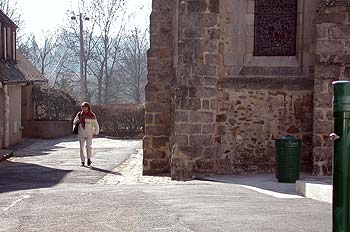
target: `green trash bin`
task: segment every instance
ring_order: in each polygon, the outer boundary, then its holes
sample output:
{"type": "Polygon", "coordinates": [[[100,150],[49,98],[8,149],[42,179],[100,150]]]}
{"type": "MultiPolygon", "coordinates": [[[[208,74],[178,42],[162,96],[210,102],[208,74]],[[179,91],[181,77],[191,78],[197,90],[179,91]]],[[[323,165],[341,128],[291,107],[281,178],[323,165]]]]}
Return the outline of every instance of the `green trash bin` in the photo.
{"type": "Polygon", "coordinates": [[[275,140],[276,154],[276,177],[279,182],[291,183],[295,183],[295,181],[299,179],[300,165],[301,141],[302,140],[292,136],[284,136],[275,140]]]}

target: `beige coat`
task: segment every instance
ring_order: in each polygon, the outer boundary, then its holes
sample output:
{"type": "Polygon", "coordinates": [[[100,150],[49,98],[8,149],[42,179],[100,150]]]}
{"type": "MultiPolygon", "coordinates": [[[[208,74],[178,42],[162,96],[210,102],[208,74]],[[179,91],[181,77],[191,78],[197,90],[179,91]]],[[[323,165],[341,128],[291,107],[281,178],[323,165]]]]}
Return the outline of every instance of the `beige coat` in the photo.
{"type": "MultiPolygon", "coordinates": [[[[79,124],[79,126],[78,133],[79,137],[91,137],[92,139],[93,135],[95,135],[99,134],[99,125],[97,119],[85,119],[85,129],[83,128],[81,124],[79,124]]],[[[74,125],[80,122],[78,114],[77,114],[73,121],[73,123],[74,125]]]]}

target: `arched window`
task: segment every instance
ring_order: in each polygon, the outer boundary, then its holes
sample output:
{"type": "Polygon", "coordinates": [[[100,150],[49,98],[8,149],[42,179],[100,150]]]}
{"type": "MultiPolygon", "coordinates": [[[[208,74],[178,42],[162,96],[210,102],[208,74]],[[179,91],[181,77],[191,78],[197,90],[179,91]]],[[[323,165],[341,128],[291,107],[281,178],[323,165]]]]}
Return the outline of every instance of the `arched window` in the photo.
{"type": "Polygon", "coordinates": [[[297,16],[297,0],[255,0],[255,17],[254,56],[294,56],[296,53],[296,38],[297,16]]]}

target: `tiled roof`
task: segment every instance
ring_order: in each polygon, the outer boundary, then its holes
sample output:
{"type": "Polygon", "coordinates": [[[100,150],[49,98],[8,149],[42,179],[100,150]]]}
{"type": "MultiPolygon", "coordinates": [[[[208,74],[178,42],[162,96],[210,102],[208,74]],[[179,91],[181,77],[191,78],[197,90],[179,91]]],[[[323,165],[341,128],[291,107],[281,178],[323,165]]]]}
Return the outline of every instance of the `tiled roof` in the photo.
{"type": "Polygon", "coordinates": [[[2,59],[0,62],[0,81],[9,83],[12,82],[27,82],[26,78],[25,80],[25,75],[23,74],[15,64],[8,62],[4,62],[2,59]]]}
{"type": "Polygon", "coordinates": [[[18,50],[16,52],[17,66],[22,73],[23,73],[26,80],[33,81],[44,81],[46,82],[47,80],[34,66],[33,64],[29,62],[25,56],[18,50]]]}
{"type": "Polygon", "coordinates": [[[47,82],[46,78],[26,59],[22,53],[17,50],[16,53],[17,62],[16,64],[9,62],[1,61],[0,59],[0,81],[2,82],[9,83],[20,82],[24,83],[31,82],[47,82]]]}
{"type": "Polygon", "coordinates": [[[0,10],[0,22],[4,23],[10,26],[17,28],[17,25],[6,15],[0,10]]]}

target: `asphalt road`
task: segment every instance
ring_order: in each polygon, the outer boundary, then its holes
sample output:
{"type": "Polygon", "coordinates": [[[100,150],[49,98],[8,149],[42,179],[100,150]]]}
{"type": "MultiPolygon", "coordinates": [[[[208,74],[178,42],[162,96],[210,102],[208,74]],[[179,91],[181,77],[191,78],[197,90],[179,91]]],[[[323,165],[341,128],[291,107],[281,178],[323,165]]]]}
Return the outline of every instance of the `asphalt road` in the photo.
{"type": "Polygon", "coordinates": [[[93,164],[91,168],[81,167],[78,151],[78,143],[75,137],[53,140],[25,140],[23,144],[16,148],[15,156],[0,164],[0,231],[196,231],[200,232],[213,231],[309,231],[321,232],[331,231],[331,204],[303,198],[295,194],[293,186],[276,183],[269,177],[249,176],[244,178],[235,176],[226,176],[224,181],[220,178],[215,181],[207,181],[197,180],[186,182],[171,181],[168,177],[141,177],[142,164],[141,141],[131,141],[96,138],[93,143],[93,164]]]}

